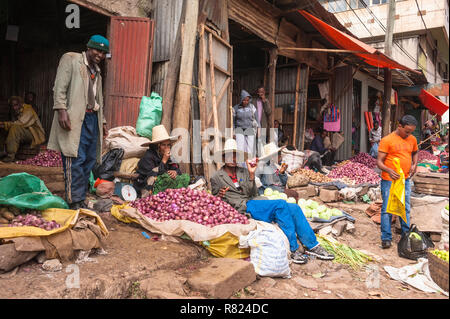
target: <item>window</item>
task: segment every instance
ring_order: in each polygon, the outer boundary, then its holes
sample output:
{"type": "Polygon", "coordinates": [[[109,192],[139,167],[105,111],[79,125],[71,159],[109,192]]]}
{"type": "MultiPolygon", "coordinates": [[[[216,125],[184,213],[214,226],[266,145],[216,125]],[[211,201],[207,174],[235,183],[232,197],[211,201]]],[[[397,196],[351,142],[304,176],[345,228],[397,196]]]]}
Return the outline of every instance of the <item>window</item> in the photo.
{"type": "Polygon", "coordinates": [[[365,8],[365,7],[370,5],[370,0],[358,0],[358,8],[365,8]]]}
{"type": "Polygon", "coordinates": [[[328,3],[328,11],[334,13],[342,12],[347,10],[347,5],[346,0],[329,0],[328,3]]]}
{"type": "Polygon", "coordinates": [[[353,9],[357,9],[358,7],[358,2],[360,1],[356,0],[350,0],[350,7],[353,9]]]}

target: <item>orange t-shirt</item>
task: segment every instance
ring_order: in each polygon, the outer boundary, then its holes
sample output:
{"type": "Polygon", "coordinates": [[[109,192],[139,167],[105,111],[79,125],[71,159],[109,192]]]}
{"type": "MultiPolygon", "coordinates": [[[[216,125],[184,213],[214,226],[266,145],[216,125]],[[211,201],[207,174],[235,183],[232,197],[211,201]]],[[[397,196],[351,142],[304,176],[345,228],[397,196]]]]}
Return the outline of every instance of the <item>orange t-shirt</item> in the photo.
{"type": "MultiPolygon", "coordinates": [[[[412,153],[418,151],[418,147],[416,138],[412,135],[405,139],[402,138],[394,132],[381,139],[378,150],[380,152],[387,153],[384,163],[386,166],[395,170],[395,165],[394,167],[392,160],[396,157],[400,159],[400,165],[405,175],[405,178],[408,178],[411,167],[412,161],[412,153]]],[[[381,176],[383,180],[393,181],[392,180],[387,172],[382,171],[381,176]]]]}

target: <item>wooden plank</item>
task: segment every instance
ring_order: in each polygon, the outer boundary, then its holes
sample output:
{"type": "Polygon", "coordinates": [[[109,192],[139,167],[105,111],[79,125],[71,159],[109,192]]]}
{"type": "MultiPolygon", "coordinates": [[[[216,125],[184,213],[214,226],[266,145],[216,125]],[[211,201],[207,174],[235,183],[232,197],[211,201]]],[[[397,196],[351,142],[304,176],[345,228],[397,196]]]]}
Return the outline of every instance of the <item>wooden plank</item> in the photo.
{"type": "Polygon", "coordinates": [[[295,88],[295,101],[294,118],[294,122],[293,141],[293,145],[296,145],[297,137],[298,117],[299,96],[300,82],[300,74],[301,68],[300,63],[297,67],[296,85],[295,88]]]}
{"type": "MultiPolygon", "coordinates": [[[[214,140],[214,144],[215,146],[214,151],[218,151],[220,147],[220,142],[218,136],[219,136],[218,131],[219,126],[218,121],[217,106],[216,95],[215,78],[215,74],[213,50],[212,41],[213,43],[213,38],[212,33],[209,33],[209,46],[210,74],[211,88],[212,106],[214,122],[214,128],[216,132],[214,140]]],[[[217,169],[219,169],[219,165],[217,162],[216,165],[217,169]]]]}
{"type": "Polygon", "coordinates": [[[234,135],[233,128],[234,123],[233,122],[233,111],[232,107],[233,107],[232,101],[233,83],[233,48],[231,47],[229,51],[228,67],[231,72],[232,73],[230,78],[231,82],[229,86],[228,98],[228,102],[230,121],[229,119],[230,136],[227,137],[231,139],[234,135]]]}
{"type": "Polygon", "coordinates": [[[428,173],[418,172],[420,173],[416,173],[416,176],[428,178],[436,178],[449,179],[449,175],[444,173],[434,173],[430,172],[428,173]]]}
{"type": "Polygon", "coordinates": [[[304,149],[305,133],[306,129],[307,109],[307,103],[308,95],[307,90],[309,79],[309,72],[310,68],[311,67],[307,66],[306,76],[307,80],[306,84],[306,88],[301,88],[304,89],[305,89],[305,93],[303,106],[304,111],[303,114],[303,130],[302,139],[300,145],[299,150],[303,150],[304,149]]]}
{"type": "Polygon", "coordinates": [[[275,106],[275,97],[276,75],[276,68],[278,52],[277,48],[271,48],[269,51],[269,63],[268,67],[269,71],[268,84],[268,93],[269,102],[271,106],[272,110],[270,118],[270,123],[268,123],[268,128],[273,128],[274,124],[275,106]]]}
{"type": "MultiPolygon", "coordinates": [[[[228,71],[224,69],[217,65],[214,65],[214,68],[226,75],[229,76],[231,76],[231,72],[228,71]]],[[[206,63],[208,63],[209,65],[210,62],[207,58],[206,63]]]]}
{"type": "MultiPolygon", "coordinates": [[[[231,82],[231,78],[229,76],[225,82],[221,89],[221,90],[217,96],[216,101],[217,99],[216,103],[219,104],[223,97],[225,93],[229,87],[229,86],[231,82]]],[[[213,117],[213,113],[210,113],[208,118],[207,125],[209,126],[213,117]]]]}
{"type": "Polygon", "coordinates": [[[45,167],[30,165],[23,165],[12,163],[2,163],[0,166],[0,176],[6,176],[15,173],[20,173],[24,172],[32,175],[39,176],[50,176],[63,174],[63,167],[45,167]]]}
{"type": "Polygon", "coordinates": [[[449,192],[444,190],[433,189],[425,188],[415,188],[416,192],[425,194],[436,195],[448,197],[449,196],[449,192]]]}
{"type": "Polygon", "coordinates": [[[425,184],[442,185],[447,185],[448,187],[448,179],[440,178],[427,178],[415,176],[416,177],[413,177],[414,184],[419,184],[423,183],[425,184]]]}
{"type": "Polygon", "coordinates": [[[291,47],[280,47],[279,50],[288,50],[306,52],[313,52],[332,53],[348,53],[357,54],[366,53],[368,52],[358,51],[348,50],[340,49],[336,49],[316,48],[309,48],[291,47]]]}
{"type": "Polygon", "coordinates": [[[204,24],[204,29],[209,33],[213,35],[213,37],[224,45],[228,48],[231,48],[231,45],[223,39],[217,35],[214,31],[205,25],[204,24]]]}

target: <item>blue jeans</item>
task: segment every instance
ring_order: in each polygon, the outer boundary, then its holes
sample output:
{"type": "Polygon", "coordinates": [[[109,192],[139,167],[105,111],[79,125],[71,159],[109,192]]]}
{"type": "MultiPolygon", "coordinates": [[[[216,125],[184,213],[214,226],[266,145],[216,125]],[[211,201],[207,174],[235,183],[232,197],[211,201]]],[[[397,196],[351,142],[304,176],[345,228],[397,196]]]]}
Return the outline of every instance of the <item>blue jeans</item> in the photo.
{"type": "MultiPolygon", "coordinates": [[[[381,183],[381,192],[383,203],[381,213],[381,241],[392,241],[391,225],[391,221],[392,215],[386,212],[392,181],[382,180],[381,183]]],[[[405,223],[401,217],[400,220],[402,232],[402,235],[406,233],[409,229],[410,219],[410,200],[411,190],[410,179],[405,179],[405,206],[407,223],[405,223]]]]}
{"type": "Polygon", "coordinates": [[[314,232],[305,217],[300,207],[296,204],[288,203],[283,200],[252,200],[247,202],[247,212],[251,214],[252,218],[270,223],[272,222],[276,222],[289,240],[291,253],[292,252],[296,251],[299,247],[297,240],[297,236],[302,244],[309,250],[315,247],[319,244],[314,232]]]}
{"type": "Polygon", "coordinates": [[[64,172],[66,196],[66,200],[69,204],[84,201],[85,199],[88,188],[90,173],[95,166],[97,155],[97,141],[99,133],[97,113],[86,113],[82,126],[77,157],[67,157],[62,155],[63,168],[64,172]]]}

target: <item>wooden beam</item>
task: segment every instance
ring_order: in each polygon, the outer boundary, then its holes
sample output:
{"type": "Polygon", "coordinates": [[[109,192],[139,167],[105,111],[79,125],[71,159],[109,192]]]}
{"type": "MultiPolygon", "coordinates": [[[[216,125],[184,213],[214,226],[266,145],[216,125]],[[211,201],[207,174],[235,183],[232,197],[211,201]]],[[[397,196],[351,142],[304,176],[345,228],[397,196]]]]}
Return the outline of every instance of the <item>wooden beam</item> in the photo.
{"type": "MultiPolygon", "coordinates": [[[[223,97],[231,82],[231,78],[229,77],[228,77],[221,89],[221,90],[217,96],[216,100],[216,104],[219,104],[223,97]]],[[[213,117],[213,116],[214,113],[212,111],[209,115],[206,126],[209,126],[213,117]]]]}
{"type": "MultiPolygon", "coordinates": [[[[182,52],[180,66],[178,87],[176,92],[175,101],[173,109],[173,126],[176,128],[182,128],[189,130],[190,126],[189,124],[191,117],[191,100],[192,80],[194,60],[196,41],[199,0],[191,0],[186,2],[186,15],[184,23],[185,27],[182,46],[182,52]]],[[[180,167],[184,168],[183,172],[190,174],[190,167],[189,163],[180,163],[180,167]]]]}
{"type": "MultiPolygon", "coordinates": [[[[215,144],[214,150],[215,152],[219,150],[220,146],[220,142],[218,136],[218,130],[219,126],[218,121],[216,93],[215,80],[215,74],[214,59],[212,41],[213,43],[213,37],[212,33],[209,33],[209,59],[211,87],[212,107],[214,123],[214,129],[216,133],[214,139],[214,146],[215,144]]],[[[219,169],[219,165],[220,164],[216,163],[216,168],[219,169]]]]}
{"type": "Polygon", "coordinates": [[[334,49],[314,48],[308,48],[290,47],[280,47],[279,50],[289,50],[307,52],[315,52],[334,53],[348,53],[357,54],[368,53],[363,51],[358,51],[339,49],[334,49]]]}
{"type": "Polygon", "coordinates": [[[300,74],[301,68],[299,64],[297,67],[296,85],[295,88],[295,101],[294,118],[294,122],[293,141],[293,145],[296,145],[297,136],[298,116],[299,97],[300,81],[300,74]]]}
{"type": "Polygon", "coordinates": [[[268,70],[269,68],[268,86],[269,100],[272,110],[270,118],[270,123],[268,123],[268,128],[273,128],[274,124],[275,106],[275,96],[276,74],[276,68],[278,53],[278,49],[276,48],[271,48],[269,52],[269,61],[268,70]]]}
{"type": "Polygon", "coordinates": [[[305,90],[305,96],[302,96],[303,102],[303,126],[303,131],[302,138],[299,149],[302,150],[304,149],[305,133],[306,129],[307,109],[307,105],[309,80],[310,67],[308,65],[307,68],[305,76],[307,78],[306,83],[306,87],[301,89],[304,90],[305,90]]]}

